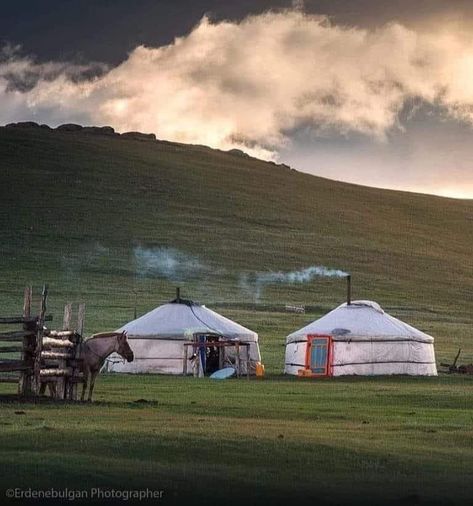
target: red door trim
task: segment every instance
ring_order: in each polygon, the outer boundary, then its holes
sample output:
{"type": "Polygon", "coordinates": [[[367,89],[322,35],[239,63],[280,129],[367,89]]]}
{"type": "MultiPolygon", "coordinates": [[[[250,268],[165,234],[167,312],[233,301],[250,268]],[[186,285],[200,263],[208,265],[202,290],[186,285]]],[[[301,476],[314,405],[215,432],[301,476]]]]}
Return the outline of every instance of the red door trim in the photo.
{"type": "Polygon", "coordinates": [[[329,377],[333,375],[332,359],[333,353],[333,344],[331,335],[319,334],[311,334],[307,336],[307,340],[305,361],[305,365],[306,371],[310,371],[310,372],[305,374],[314,377],[329,377]],[[312,373],[311,370],[311,366],[310,362],[312,341],[319,338],[327,338],[327,363],[325,373],[321,374],[312,373]]]}

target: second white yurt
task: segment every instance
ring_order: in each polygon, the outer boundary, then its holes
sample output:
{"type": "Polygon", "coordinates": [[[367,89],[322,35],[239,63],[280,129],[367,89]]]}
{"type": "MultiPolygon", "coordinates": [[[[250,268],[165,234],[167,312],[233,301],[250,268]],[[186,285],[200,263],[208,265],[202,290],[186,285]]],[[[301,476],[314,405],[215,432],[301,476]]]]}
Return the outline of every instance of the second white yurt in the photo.
{"type": "MultiPolygon", "coordinates": [[[[250,345],[241,347],[241,372],[246,373],[248,361],[250,373],[254,372],[256,363],[261,361],[257,334],[233,321],[193,301],[182,299],[178,296],[175,300],[156,308],[144,315],[122,326],[118,331],[126,331],[129,343],[134,353],[134,362],[126,362],[116,355],[111,357],[106,366],[107,372],[138,373],[183,374],[184,370],[189,374],[193,371],[196,359],[195,352],[205,349],[216,354],[221,353],[221,347],[215,346],[203,347],[184,346],[185,343],[190,343],[198,339],[200,343],[210,341],[236,341],[250,345]],[[184,353],[188,361],[184,365],[184,353]]],[[[228,345],[224,351],[227,366],[235,361],[236,348],[228,345]]],[[[205,356],[201,357],[205,363],[205,356]]]]}
{"type": "Polygon", "coordinates": [[[356,301],[349,304],[344,303],[324,316],[288,336],[286,342],[285,365],[285,374],[308,376],[377,375],[403,374],[408,375],[437,375],[433,337],[387,314],[377,303],[370,301],[356,301]]]}

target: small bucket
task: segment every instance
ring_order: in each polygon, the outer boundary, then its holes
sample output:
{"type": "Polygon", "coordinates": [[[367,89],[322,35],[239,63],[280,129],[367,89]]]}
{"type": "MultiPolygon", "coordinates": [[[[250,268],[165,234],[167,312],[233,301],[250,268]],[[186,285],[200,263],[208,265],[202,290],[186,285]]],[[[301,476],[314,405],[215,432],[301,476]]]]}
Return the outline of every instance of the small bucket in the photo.
{"type": "Polygon", "coordinates": [[[261,362],[257,362],[255,371],[256,373],[256,377],[263,377],[265,372],[265,366],[261,362]]]}

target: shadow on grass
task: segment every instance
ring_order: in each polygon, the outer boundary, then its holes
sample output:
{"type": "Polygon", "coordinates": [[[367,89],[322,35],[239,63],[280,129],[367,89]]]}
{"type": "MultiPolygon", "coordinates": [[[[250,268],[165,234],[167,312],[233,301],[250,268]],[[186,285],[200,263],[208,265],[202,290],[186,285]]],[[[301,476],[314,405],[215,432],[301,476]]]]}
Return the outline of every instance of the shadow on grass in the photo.
{"type": "Polygon", "coordinates": [[[31,431],[23,433],[21,439],[15,441],[8,435],[0,436],[1,448],[0,463],[4,471],[0,479],[0,487],[75,489],[101,488],[105,490],[164,490],[163,504],[277,504],[306,504],[329,505],[368,504],[398,505],[431,504],[463,504],[473,491],[467,471],[462,475],[437,468],[419,466],[417,462],[401,457],[387,456],[371,450],[357,451],[328,444],[289,442],[284,439],[234,438],[231,434],[215,442],[210,434],[159,434],[128,433],[115,430],[94,432],[79,429],[73,433],[57,431],[49,442],[45,437],[40,439],[31,431]],[[456,489],[455,498],[448,495],[456,489]]]}

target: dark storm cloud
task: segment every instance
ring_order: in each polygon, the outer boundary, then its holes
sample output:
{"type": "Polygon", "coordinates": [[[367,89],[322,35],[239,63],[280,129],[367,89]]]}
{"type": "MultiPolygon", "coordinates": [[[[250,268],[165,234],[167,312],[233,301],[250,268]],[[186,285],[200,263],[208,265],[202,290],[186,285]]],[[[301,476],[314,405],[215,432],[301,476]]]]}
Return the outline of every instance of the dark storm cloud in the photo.
{"type": "MultiPolygon", "coordinates": [[[[257,14],[272,9],[284,9],[292,6],[291,0],[240,0],[236,1],[208,0],[46,0],[17,0],[2,3],[0,19],[0,37],[6,42],[22,45],[26,54],[36,54],[40,60],[52,59],[83,62],[100,61],[116,64],[126,58],[127,54],[139,45],[158,47],[172,42],[176,36],[181,36],[189,32],[205,14],[216,20],[240,20],[250,14],[257,14]]],[[[306,12],[328,15],[336,24],[356,25],[370,28],[392,21],[398,21],[408,26],[434,19],[440,22],[451,19],[472,19],[473,7],[471,0],[305,0],[303,4],[306,12]]]]}

